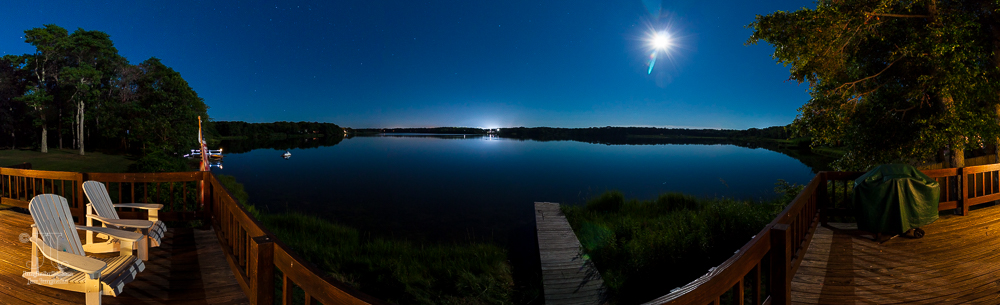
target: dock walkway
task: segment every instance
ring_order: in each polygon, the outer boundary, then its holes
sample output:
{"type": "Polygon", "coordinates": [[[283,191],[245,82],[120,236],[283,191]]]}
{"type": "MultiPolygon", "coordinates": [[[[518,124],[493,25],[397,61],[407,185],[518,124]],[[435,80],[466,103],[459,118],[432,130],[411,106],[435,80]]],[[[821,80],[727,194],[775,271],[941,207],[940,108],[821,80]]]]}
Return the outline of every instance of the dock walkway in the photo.
{"type": "MultiPolygon", "coordinates": [[[[182,228],[169,228],[160,247],[150,248],[149,260],[145,262],[146,269],[132,282],[126,285],[122,294],[117,297],[103,296],[102,304],[249,304],[248,300],[234,277],[214,231],[182,228]]],[[[29,270],[31,246],[18,240],[21,233],[31,233],[30,225],[34,222],[29,215],[11,210],[0,210],[0,304],[84,304],[84,294],[30,284],[21,274],[29,270]]]]}
{"type": "Polygon", "coordinates": [[[882,244],[875,243],[869,234],[857,230],[856,224],[830,223],[828,227],[819,226],[791,285],[792,303],[797,304],[1000,304],[1000,205],[973,210],[969,216],[943,216],[934,223],[923,227],[927,235],[921,239],[897,237],[882,244]]]}
{"type": "Polygon", "coordinates": [[[606,297],[606,289],[600,274],[589,259],[585,259],[581,252],[581,245],[565,217],[561,211],[558,203],[535,202],[535,214],[542,273],[544,297],[546,305],[565,305],[604,304],[606,297]]]}

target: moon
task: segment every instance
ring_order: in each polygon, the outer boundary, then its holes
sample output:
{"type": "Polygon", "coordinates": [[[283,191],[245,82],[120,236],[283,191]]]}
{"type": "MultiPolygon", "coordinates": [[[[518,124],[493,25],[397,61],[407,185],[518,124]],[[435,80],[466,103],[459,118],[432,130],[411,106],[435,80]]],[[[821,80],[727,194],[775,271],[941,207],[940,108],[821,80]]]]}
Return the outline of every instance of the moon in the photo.
{"type": "Polygon", "coordinates": [[[665,50],[669,48],[671,44],[671,39],[669,35],[663,32],[659,32],[654,34],[651,40],[651,46],[656,50],[665,50]]]}

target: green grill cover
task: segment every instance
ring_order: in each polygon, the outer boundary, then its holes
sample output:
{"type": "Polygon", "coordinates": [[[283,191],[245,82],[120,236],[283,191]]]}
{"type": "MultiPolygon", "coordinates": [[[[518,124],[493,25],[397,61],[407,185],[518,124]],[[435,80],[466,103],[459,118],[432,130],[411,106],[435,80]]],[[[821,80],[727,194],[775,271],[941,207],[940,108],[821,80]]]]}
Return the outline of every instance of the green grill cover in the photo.
{"type": "Polygon", "coordinates": [[[890,164],[879,166],[856,179],[853,194],[853,200],[855,204],[855,212],[859,229],[874,233],[891,234],[899,234],[931,223],[938,219],[938,212],[940,188],[936,181],[910,165],[900,164],[890,164]]]}

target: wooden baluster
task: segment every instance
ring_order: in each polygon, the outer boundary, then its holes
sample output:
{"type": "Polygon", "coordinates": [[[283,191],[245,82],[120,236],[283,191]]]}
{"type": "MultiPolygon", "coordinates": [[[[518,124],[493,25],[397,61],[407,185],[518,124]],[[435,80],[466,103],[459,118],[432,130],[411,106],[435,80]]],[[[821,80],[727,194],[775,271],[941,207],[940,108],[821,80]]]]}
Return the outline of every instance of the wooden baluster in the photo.
{"type": "Polygon", "coordinates": [[[966,189],[962,190],[958,190],[962,193],[962,210],[960,214],[961,216],[969,215],[969,199],[971,196],[970,192],[974,190],[970,190],[972,183],[969,178],[970,175],[958,175],[966,177],[962,177],[967,181],[958,180],[958,184],[966,189]]]}
{"type": "Polygon", "coordinates": [[[287,305],[292,303],[293,292],[294,290],[292,286],[294,283],[288,279],[287,273],[283,275],[282,299],[282,304],[287,305]]]}
{"type": "Polygon", "coordinates": [[[751,293],[752,295],[752,300],[754,305],[761,305],[761,284],[762,280],[761,269],[761,262],[757,262],[757,263],[754,267],[751,272],[753,281],[753,285],[751,293]]]}
{"type": "Polygon", "coordinates": [[[247,249],[248,235],[245,229],[241,225],[239,232],[240,240],[239,244],[240,248],[240,257],[239,261],[241,266],[246,266],[248,253],[249,249],[247,249]]]}
{"type": "Polygon", "coordinates": [[[743,305],[744,303],[744,291],[743,286],[744,282],[742,278],[741,278],[736,285],[736,289],[733,293],[733,298],[732,303],[734,304],[743,305]]]}

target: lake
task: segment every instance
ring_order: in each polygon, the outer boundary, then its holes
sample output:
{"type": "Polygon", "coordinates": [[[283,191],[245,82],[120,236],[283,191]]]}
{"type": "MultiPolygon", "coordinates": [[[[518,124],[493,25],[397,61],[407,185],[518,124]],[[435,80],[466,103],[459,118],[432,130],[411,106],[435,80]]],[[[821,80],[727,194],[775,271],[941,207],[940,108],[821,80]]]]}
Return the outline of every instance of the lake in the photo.
{"type": "Polygon", "coordinates": [[[271,212],[296,211],[318,216],[377,235],[398,237],[420,242],[491,241],[507,247],[515,267],[537,261],[537,248],[534,237],[533,202],[544,201],[578,205],[608,190],[621,190],[627,198],[651,199],[664,192],[681,192],[701,197],[771,198],[777,179],[805,185],[814,175],[811,169],[797,160],[777,152],[726,145],[607,145],[568,141],[522,141],[485,136],[395,135],[371,137],[352,137],[332,146],[289,150],[291,158],[281,158],[284,150],[258,149],[236,154],[226,153],[222,169],[212,168],[215,173],[235,176],[244,185],[252,203],[262,210],[271,212]]]}

